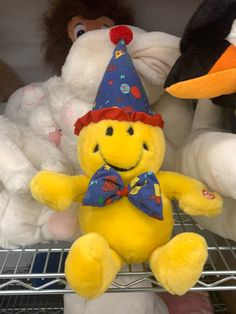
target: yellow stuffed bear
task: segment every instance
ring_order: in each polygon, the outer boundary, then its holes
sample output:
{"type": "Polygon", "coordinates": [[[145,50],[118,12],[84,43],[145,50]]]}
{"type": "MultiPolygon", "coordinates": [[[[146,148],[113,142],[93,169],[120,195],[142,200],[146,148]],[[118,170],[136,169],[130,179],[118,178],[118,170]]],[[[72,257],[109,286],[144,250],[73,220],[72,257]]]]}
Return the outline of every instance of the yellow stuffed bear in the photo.
{"type": "Polygon", "coordinates": [[[79,221],[83,235],[72,245],[66,261],[65,269],[66,277],[71,287],[83,297],[92,299],[99,296],[106,291],[124,263],[141,263],[148,260],[155,277],[165,289],[174,294],[182,295],[194,285],[200,276],[207,257],[207,246],[203,237],[194,233],[179,234],[170,240],[173,227],[171,199],[176,199],[183,210],[189,214],[211,216],[219,214],[222,206],[222,198],[215,193],[208,192],[204,185],[193,179],[177,173],[159,171],[165,152],[165,142],[162,130],[163,122],[160,115],[153,115],[149,109],[147,97],[127,52],[126,46],[132,39],[132,32],[128,27],[120,26],[112,29],[110,33],[111,40],[117,44],[100,86],[93,110],[76,121],[75,132],[78,136],[78,158],[85,175],[71,176],[45,171],[39,172],[31,182],[31,191],[35,199],[57,210],[64,210],[74,201],[82,203],[79,213],[79,221]]]}

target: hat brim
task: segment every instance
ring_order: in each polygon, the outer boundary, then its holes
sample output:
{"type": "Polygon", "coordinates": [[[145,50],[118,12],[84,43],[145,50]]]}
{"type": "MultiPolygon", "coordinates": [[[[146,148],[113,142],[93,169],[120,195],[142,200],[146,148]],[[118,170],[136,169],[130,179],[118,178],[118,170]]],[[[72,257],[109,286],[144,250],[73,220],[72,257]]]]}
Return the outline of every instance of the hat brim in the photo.
{"type": "Polygon", "coordinates": [[[157,126],[161,128],[163,128],[164,124],[164,122],[160,114],[152,115],[154,116],[144,113],[146,112],[129,111],[124,109],[118,108],[113,108],[115,107],[111,108],[107,108],[96,110],[89,111],[89,112],[82,117],[77,120],[75,124],[74,134],[79,136],[80,131],[86,126],[87,126],[91,123],[97,123],[100,121],[104,120],[108,120],[127,121],[136,122],[140,121],[146,124],[153,126],[157,126]]]}

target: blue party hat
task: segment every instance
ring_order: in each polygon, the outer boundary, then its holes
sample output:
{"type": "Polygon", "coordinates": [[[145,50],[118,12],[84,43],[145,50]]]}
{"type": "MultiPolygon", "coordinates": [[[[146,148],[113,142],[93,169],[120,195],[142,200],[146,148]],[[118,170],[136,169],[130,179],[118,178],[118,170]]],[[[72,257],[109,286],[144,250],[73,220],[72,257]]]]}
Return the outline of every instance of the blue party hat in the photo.
{"type": "Polygon", "coordinates": [[[123,121],[138,121],[155,126],[163,127],[163,120],[159,114],[154,115],[150,109],[150,105],[145,91],[131,59],[127,51],[126,45],[133,39],[133,33],[127,26],[118,26],[111,29],[110,35],[112,42],[116,44],[112,57],[108,65],[103,77],[97,93],[95,103],[92,110],[82,117],[78,119],[75,125],[75,133],[77,136],[82,128],[92,122],[98,122],[105,119],[109,119],[123,121]]]}

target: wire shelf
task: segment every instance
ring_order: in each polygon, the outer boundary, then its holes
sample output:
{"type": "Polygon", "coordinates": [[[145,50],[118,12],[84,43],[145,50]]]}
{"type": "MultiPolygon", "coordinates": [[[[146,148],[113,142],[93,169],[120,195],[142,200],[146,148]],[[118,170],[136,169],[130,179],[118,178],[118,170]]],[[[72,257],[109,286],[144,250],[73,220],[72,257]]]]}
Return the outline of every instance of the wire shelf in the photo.
{"type": "MultiPolygon", "coordinates": [[[[69,250],[70,243],[58,243],[60,242],[34,247],[28,247],[10,250],[0,249],[0,296],[7,295],[55,295],[59,294],[72,293],[73,291],[66,286],[66,282],[64,274],[64,261],[69,250]]],[[[218,291],[221,290],[236,290],[236,243],[219,237],[209,232],[200,229],[198,225],[187,215],[176,209],[174,214],[176,223],[175,222],[174,235],[183,232],[193,231],[202,234],[206,239],[208,243],[209,257],[200,279],[192,290],[218,291]]],[[[142,265],[128,266],[120,271],[108,291],[113,293],[118,292],[163,291],[163,289],[154,278],[148,264],[142,265]]]]}
{"type": "Polygon", "coordinates": [[[223,313],[224,314],[233,314],[228,305],[224,304],[221,299],[218,293],[214,291],[212,292],[210,292],[209,295],[214,308],[214,313],[216,314],[220,313],[219,314],[223,313]]]}
{"type": "Polygon", "coordinates": [[[62,295],[54,296],[50,296],[50,298],[47,296],[39,296],[35,295],[33,296],[8,296],[0,297],[0,314],[26,314],[31,313],[38,314],[63,314],[63,299],[62,295]]]}
{"type": "MultiPolygon", "coordinates": [[[[63,314],[63,296],[59,295],[47,296],[29,295],[27,296],[6,296],[0,297],[0,314],[33,314],[31,313],[38,314],[63,314]]],[[[232,314],[229,309],[227,305],[223,304],[216,293],[211,292],[210,295],[214,308],[214,313],[225,314],[232,314]]]]}

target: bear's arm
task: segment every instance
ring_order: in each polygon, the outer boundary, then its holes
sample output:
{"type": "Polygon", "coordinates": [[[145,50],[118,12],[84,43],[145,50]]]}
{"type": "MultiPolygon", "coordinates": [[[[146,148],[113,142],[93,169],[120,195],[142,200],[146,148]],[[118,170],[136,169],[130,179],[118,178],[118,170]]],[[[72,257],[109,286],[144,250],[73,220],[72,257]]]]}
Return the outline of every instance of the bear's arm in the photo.
{"type": "Polygon", "coordinates": [[[80,201],[82,198],[88,187],[89,182],[89,178],[83,175],[71,176],[54,172],[46,171],[40,171],[32,180],[30,185],[31,189],[32,196],[38,201],[58,211],[61,211],[67,208],[71,205],[73,201],[80,201]]]}
{"type": "Polygon", "coordinates": [[[162,192],[166,194],[169,199],[173,200],[173,199],[177,200],[180,208],[185,212],[191,215],[203,215],[208,217],[217,215],[221,212],[222,206],[222,199],[217,193],[209,192],[205,186],[200,182],[192,178],[186,176],[179,173],[173,172],[159,172],[157,175],[158,180],[159,180],[162,192]]]}

